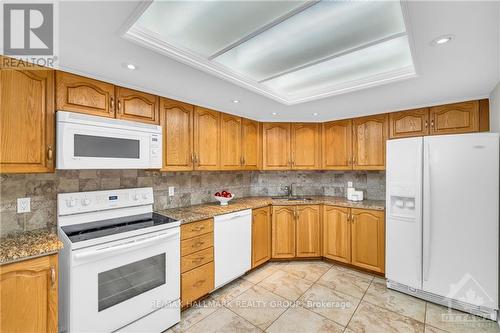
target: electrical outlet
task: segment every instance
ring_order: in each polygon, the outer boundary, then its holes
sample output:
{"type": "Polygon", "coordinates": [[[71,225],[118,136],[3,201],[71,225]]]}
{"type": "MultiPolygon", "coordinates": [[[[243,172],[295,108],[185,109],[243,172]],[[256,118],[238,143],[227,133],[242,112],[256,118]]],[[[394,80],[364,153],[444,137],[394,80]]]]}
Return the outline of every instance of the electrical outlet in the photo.
{"type": "Polygon", "coordinates": [[[170,197],[175,195],[175,187],[171,186],[169,186],[168,189],[168,194],[170,197]]]}
{"type": "Polygon", "coordinates": [[[30,198],[28,197],[26,198],[18,198],[17,201],[17,213],[24,213],[29,212],[31,211],[30,206],[30,198]]]}

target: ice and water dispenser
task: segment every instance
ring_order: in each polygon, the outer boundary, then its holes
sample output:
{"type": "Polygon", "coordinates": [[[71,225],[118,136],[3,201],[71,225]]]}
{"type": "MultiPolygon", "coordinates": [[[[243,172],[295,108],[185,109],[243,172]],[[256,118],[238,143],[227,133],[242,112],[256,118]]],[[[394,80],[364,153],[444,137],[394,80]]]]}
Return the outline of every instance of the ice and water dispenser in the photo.
{"type": "Polygon", "coordinates": [[[416,193],[414,185],[406,184],[391,184],[389,190],[390,196],[389,200],[390,212],[391,217],[409,219],[414,219],[417,217],[416,210],[416,193]]]}

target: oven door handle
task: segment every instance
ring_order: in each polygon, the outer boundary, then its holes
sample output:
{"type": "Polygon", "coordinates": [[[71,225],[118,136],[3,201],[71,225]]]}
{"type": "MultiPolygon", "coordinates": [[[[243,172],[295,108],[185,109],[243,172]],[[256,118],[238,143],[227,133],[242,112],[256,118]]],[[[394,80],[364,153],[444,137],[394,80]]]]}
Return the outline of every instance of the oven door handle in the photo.
{"type": "Polygon", "coordinates": [[[167,239],[177,235],[179,235],[179,231],[176,229],[169,232],[163,233],[159,235],[154,236],[140,239],[122,244],[113,245],[111,246],[84,252],[74,253],[74,259],[80,259],[87,258],[104,254],[118,252],[122,250],[139,247],[142,247],[158,241],[167,239]]]}

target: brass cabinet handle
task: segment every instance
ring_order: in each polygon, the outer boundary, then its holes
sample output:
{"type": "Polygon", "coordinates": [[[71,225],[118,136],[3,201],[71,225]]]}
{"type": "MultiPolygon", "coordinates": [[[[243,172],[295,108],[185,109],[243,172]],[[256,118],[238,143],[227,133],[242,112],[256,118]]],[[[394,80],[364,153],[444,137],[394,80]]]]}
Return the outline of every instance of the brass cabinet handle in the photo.
{"type": "Polygon", "coordinates": [[[121,111],[121,102],[122,101],[118,100],[117,105],[117,110],[120,111],[121,111]]]}
{"type": "Polygon", "coordinates": [[[425,123],[425,128],[428,128],[428,120],[426,120],[425,123]]]}
{"type": "Polygon", "coordinates": [[[246,162],[244,157],[242,157],[242,165],[245,165],[245,161],[246,162]]]}
{"type": "Polygon", "coordinates": [[[114,110],[114,99],[112,96],[110,99],[110,109],[113,110],[114,110]]]}
{"type": "Polygon", "coordinates": [[[193,287],[198,287],[202,285],[206,280],[204,279],[202,280],[200,280],[193,284],[193,287]]]}
{"type": "Polygon", "coordinates": [[[434,119],[432,119],[431,122],[431,127],[434,128],[434,119]]]}
{"type": "Polygon", "coordinates": [[[51,288],[54,288],[56,280],[56,275],[55,268],[52,264],[52,266],[50,266],[50,276],[51,284],[51,288]]]}
{"type": "Polygon", "coordinates": [[[53,158],[53,149],[51,145],[48,145],[47,148],[47,158],[48,160],[52,160],[53,158]]]}

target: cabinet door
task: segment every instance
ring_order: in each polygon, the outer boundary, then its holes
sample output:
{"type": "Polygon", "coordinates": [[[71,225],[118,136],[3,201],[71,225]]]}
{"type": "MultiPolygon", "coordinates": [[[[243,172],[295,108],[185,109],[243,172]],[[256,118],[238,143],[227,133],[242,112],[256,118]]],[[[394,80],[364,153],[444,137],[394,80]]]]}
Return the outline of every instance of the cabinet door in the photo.
{"type": "Polygon", "coordinates": [[[320,222],[320,210],[318,205],[299,205],[296,209],[296,257],[317,257],[321,256],[320,222]]]}
{"type": "Polygon", "coordinates": [[[260,128],[259,122],[243,118],[242,121],[242,143],[241,148],[242,150],[241,155],[242,153],[243,170],[259,170],[261,165],[262,145],[261,137],[260,128]]]}
{"type": "Polygon", "coordinates": [[[330,170],[352,170],[352,120],[347,120],[333,121],[331,122],[323,123],[322,130],[322,168],[330,170]]]}
{"type": "Polygon", "coordinates": [[[350,208],[330,206],[325,205],[323,208],[323,256],[327,258],[332,259],[346,263],[350,263],[351,259],[351,230],[348,218],[350,212],[350,208]]]}
{"type": "Polygon", "coordinates": [[[420,136],[424,136],[429,134],[429,108],[422,108],[420,109],[410,110],[398,112],[390,113],[389,116],[389,132],[390,130],[389,138],[399,138],[420,136]]]}
{"type": "Polygon", "coordinates": [[[163,133],[163,171],[184,171],[193,170],[193,115],[194,107],[188,104],[163,98],[161,100],[161,112],[160,116],[163,133]]]}
{"type": "Polygon", "coordinates": [[[291,167],[290,144],[290,123],[263,123],[263,170],[289,170],[291,167]]]}
{"type": "Polygon", "coordinates": [[[352,209],[352,222],[351,227],[352,239],[352,252],[351,263],[356,266],[378,272],[383,273],[385,268],[385,228],[384,213],[380,211],[357,209],[352,209]]]}
{"type": "Polygon", "coordinates": [[[478,101],[467,101],[469,102],[456,103],[433,107],[430,108],[431,126],[430,134],[451,134],[475,132],[479,131],[479,105],[478,101]]]}
{"type": "Polygon", "coordinates": [[[320,129],[319,124],[313,123],[293,123],[291,126],[291,141],[292,169],[297,170],[316,170],[320,168],[320,129]]]}
{"type": "Polygon", "coordinates": [[[64,72],[57,71],[56,76],[56,109],[59,110],[83,113],[100,116],[114,118],[115,114],[114,85],[107,83],[95,80],[64,72]]]}
{"type": "Polygon", "coordinates": [[[52,172],[54,168],[54,138],[55,134],[54,123],[54,70],[26,70],[0,69],[0,128],[1,132],[0,149],[0,173],[19,173],[52,172]]]}
{"type": "Polygon", "coordinates": [[[58,329],[58,266],[57,254],[0,266],[0,301],[2,305],[2,311],[0,311],[0,332],[51,332],[56,333],[58,329]]]}
{"type": "Polygon", "coordinates": [[[181,304],[183,308],[190,305],[195,301],[211,292],[214,288],[214,261],[198,267],[187,272],[181,274],[181,304]]]}
{"type": "Polygon", "coordinates": [[[238,170],[242,168],[243,161],[241,151],[241,119],[242,118],[226,114],[221,114],[220,131],[220,170],[238,170]]]}
{"type": "Polygon", "coordinates": [[[388,118],[387,114],[384,114],[353,119],[353,170],[384,170],[385,168],[386,142],[388,134],[388,118]]]}
{"type": "Polygon", "coordinates": [[[273,206],[272,223],[272,258],[295,258],[295,253],[295,206],[273,206]]]}
{"type": "Polygon", "coordinates": [[[157,96],[137,91],[121,87],[116,87],[116,97],[117,101],[116,110],[116,118],[154,124],[159,124],[159,97],[157,96]]]}
{"type": "Polygon", "coordinates": [[[200,107],[195,107],[194,114],[194,142],[195,164],[195,170],[218,170],[220,160],[219,156],[220,150],[220,113],[212,110],[200,107]]]}
{"type": "Polygon", "coordinates": [[[271,227],[270,208],[265,206],[264,208],[254,209],[252,212],[252,268],[260,265],[268,261],[271,257],[271,227]]]}

